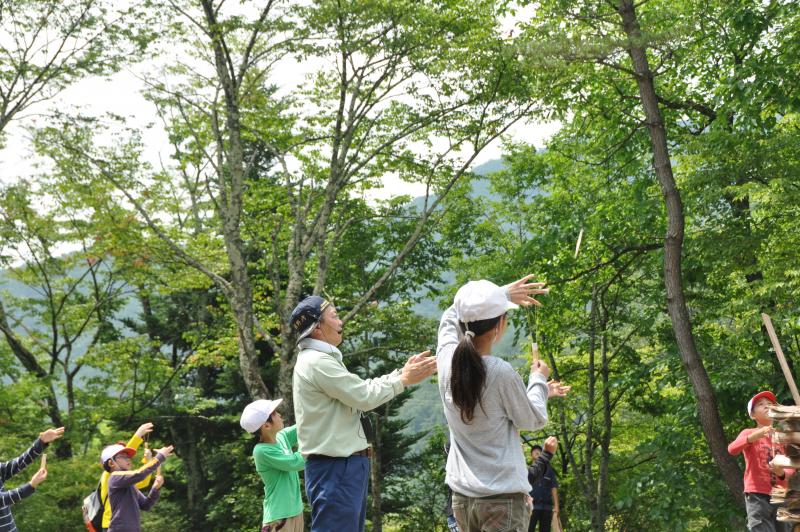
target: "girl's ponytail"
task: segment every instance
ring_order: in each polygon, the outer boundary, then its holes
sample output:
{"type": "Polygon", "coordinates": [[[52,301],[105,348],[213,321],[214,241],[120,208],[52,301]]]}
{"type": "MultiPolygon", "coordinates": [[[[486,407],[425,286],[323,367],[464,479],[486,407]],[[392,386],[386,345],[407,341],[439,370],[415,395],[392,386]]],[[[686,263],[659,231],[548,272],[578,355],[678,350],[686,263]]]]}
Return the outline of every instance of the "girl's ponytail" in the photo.
{"type": "Polygon", "coordinates": [[[483,361],[474,344],[474,338],[485,334],[493,329],[503,316],[468,323],[458,322],[463,332],[464,336],[456,347],[453,355],[451,368],[450,387],[454,404],[460,409],[460,417],[463,422],[469,424],[474,417],[475,409],[479,404],[483,409],[482,400],[482,395],[486,379],[486,369],[483,361]]]}

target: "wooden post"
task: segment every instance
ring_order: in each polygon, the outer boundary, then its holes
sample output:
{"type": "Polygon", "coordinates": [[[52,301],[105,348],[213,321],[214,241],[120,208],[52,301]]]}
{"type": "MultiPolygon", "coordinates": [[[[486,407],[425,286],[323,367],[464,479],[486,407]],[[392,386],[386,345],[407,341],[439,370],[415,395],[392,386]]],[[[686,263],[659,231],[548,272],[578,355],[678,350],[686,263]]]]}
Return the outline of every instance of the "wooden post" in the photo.
{"type": "Polygon", "coordinates": [[[779,342],[769,315],[762,313],[761,316],[766,328],[774,349],[777,356],[785,378],[789,386],[795,405],[800,406],[800,395],[779,342]]]}

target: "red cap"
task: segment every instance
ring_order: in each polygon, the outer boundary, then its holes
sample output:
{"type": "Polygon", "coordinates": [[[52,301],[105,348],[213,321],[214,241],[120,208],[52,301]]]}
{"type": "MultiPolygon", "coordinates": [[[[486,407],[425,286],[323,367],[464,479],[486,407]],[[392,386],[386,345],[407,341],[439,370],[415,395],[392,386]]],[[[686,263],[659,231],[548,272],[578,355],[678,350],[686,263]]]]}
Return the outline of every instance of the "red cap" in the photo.
{"type": "Polygon", "coordinates": [[[778,402],[776,396],[770,391],[761,391],[752,397],[748,402],[747,407],[748,415],[752,416],[752,410],[757,401],[762,398],[766,398],[776,405],[778,402]]]}

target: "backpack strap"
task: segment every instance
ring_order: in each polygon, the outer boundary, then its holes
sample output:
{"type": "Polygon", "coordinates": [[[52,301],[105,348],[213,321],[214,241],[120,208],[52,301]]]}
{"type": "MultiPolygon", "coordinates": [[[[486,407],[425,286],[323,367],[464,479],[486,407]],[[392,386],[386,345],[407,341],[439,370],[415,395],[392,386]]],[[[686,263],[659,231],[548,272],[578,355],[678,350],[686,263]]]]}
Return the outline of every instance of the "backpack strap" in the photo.
{"type": "MultiPolygon", "coordinates": [[[[109,496],[109,491],[107,487],[106,499],[101,499],[101,513],[104,513],[106,501],[107,501],[109,496]]],[[[102,488],[102,482],[101,480],[98,484],[98,494],[102,494],[101,486],[102,488]]]]}

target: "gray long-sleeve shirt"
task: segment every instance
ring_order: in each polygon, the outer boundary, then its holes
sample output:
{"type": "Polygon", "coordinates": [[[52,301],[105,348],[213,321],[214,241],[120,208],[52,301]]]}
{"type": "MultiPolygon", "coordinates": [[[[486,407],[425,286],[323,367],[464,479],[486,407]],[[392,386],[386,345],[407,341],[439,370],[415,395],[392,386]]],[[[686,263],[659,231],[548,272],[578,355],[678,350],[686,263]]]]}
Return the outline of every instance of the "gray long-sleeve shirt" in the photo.
{"type": "Polygon", "coordinates": [[[151,459],[144,465],[136,470],[128,471],[113,471],[109,477],[108,490],[112,514],[108,532],[140,532],[140,510],[149,510],[158,499],[160,490],[152,488],[146,498],[135,485],[154,472],[160,464],[164,462],[165,458],[163,454],[157,453],[155,458],[151,459]]]}
{"type": "Polygon", "coordinates": [[[482,357],[487,373],[482,399],[483,408],[477,407],[471,422],[467,424],[461,420],[460,410],[454,405],[450,388],[451,365],[454,351],[462,336],[455,309],[451,306],[442,316],[438,335],[437,358],[439,389],[450,431],[451,446],[446,467],[446,482],[453,491],[469,497],[481,497],[505,493],[528,493],[531,489],[527,476],[527,469],[518,430],[539,430],[547,424],[547,386],[545,377],[539,373],[531,373],[527,388],[522,379],[508,362],[493,356],[482,357]]]}

